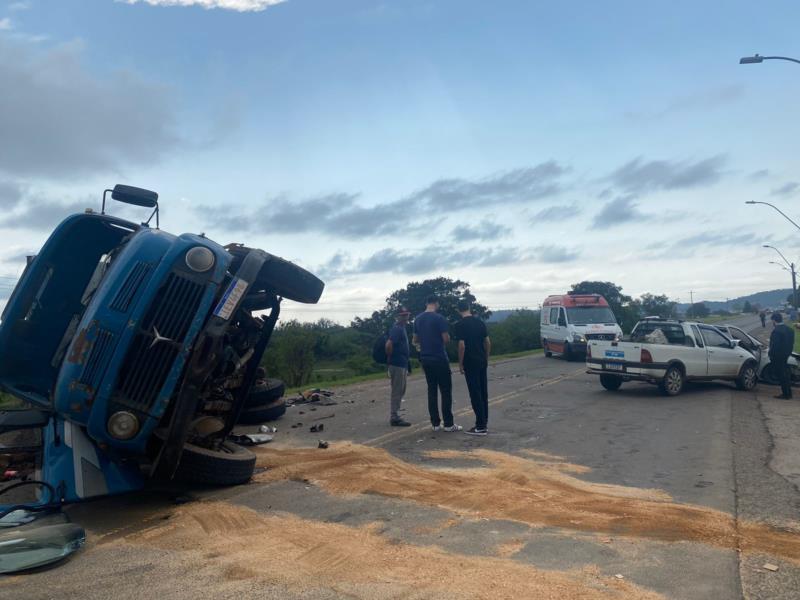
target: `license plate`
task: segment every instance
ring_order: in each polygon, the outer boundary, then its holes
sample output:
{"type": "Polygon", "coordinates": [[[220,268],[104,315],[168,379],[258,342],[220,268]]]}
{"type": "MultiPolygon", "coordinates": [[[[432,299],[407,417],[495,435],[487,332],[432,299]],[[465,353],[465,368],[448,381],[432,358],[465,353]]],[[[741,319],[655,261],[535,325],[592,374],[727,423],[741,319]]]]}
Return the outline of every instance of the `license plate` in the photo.
{"type": "Polygon", "coordinates": [[[604,366],[604,370],[619,371],[624,371],[625,368],[623,363],[615,363],[611,362],[609,363],[605,363],[604,366]]]}

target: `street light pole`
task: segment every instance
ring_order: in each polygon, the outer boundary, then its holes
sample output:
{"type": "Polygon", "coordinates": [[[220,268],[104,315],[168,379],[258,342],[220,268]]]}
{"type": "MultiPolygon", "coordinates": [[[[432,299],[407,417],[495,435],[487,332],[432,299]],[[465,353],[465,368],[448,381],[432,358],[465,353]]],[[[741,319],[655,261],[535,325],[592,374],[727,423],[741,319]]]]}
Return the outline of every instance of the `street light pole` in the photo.
{"type": "Polygon", "coordinates": [[[796,311],[798,308],[797,286],[796,275],[795,263],[788,261],[784,255],[775,247],[764,243],[763,248],[770,248],[776,251],[787,265],[792,276],[792,304],[796,311]]]}
{"type": "Polygon", "coordinates": [[[745,204],[753,205],[757,204],[761,204],[769,206],[775,210],[783,216],[787,220],[791,223],[800,231],[800,225],[799,225],[778,208],[772,204],[766,202],[760,201],[754,201],[746,201],[745,204]]]}
{"type": "Polygon", "coordinates": [[[762,56],[755,54],[754,56],[746,57],[742,57],[739,62],[739,64],[756,64],[761,63],[765,60],[783,60],[792,62],[800,64],[800,60],[788,57],[776,56],[762,56]]]}

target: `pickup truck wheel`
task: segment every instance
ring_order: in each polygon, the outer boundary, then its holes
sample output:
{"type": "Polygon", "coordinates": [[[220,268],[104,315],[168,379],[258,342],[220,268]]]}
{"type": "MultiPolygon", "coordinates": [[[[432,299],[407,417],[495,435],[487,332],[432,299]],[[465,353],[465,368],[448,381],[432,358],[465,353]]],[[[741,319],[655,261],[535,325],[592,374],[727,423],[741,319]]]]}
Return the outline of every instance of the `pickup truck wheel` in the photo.
{"type": "Polygon", "coordinates": [[[612,375],[600,375],[600,383],[605,389],[610,391],[614,391],[618,390],[621,386],[623,382],[621,377],[616,376],[612,375]]]}
{"type": "Polygon", "coordinates": [[[661,383],[659,385],[660,390],[667,396],[677,396],[682,392],[685,381],[684,375],[681,369],[678,366],[674,365],[668,368],[661,383]]]}
{"type": "Polygon", "coordinates": [[[264,405],[250,407],[246,407],[240,414],[237,423],[240,424],[259,424],[270,421],[276,420],[284,415],[287,407],[284,399],[280,398],[271,403],[264,405]]]}
{"type": "Polygon", "coordinates": [[[736,381],[736,385],[739,390],[746,391],[750,391],[756,387],[758,378],[757,371],[755,365],[751,363],[747,363],[743,367],[736,381]]]}
{"type": "Polygon", "coordinates": [[[285,392],[285,385],[283,381],[279,379],[267,379],[260,383],[254,385],[247,397],[244,404],[245,409],[256,407],[263,407],[263,405],[272,403],[284,396],[285,392]]]}
{"type": "Polygon", "coordinates": [[[248,449],[231,442],[224,441],[218,450],[209,449],[186,442],[175,476],[176,479],[190,483],[225,486],[243,484],[250,480],[255,469],[256,456],[248,449]]]}

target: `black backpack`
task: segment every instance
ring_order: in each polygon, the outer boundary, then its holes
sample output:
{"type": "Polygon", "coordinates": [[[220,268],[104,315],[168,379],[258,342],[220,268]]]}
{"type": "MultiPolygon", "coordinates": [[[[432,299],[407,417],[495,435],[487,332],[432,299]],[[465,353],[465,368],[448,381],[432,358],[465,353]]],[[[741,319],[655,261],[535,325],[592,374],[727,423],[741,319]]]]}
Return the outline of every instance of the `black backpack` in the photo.
{"type": "Polygon", "coordinates": [[[376,338],[373,344],[372,353],[373,361],[379,364],[387,364],[388,360],[385,347],[389,337],[389,335],[387,331],[376,338]]]}

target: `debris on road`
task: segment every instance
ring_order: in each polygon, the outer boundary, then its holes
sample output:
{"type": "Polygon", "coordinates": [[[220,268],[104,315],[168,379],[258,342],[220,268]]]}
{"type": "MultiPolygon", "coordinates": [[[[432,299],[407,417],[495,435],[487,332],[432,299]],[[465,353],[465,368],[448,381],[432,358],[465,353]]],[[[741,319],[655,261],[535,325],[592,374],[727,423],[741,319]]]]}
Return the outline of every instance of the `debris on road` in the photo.
{"type": "Polygon", "coordinates": [[[615,574],[614,577],[621,580],[624,579],[624,575],[620,574],[615,574]]]}
{"type": "Polygon", "coordinates": [[[259,428],[259,433],[277,433],[277,428],[273,426],[263,425],[262,424],[259,428]]]}
{"type": "Polygon", "coordinates": [[[764,563],[763,568],[769,571],[775,572],[779,570],[779,566],[769,563],[764,563]]]}
{"type": "Polygon", "coordinates": [[[253,434],[232,434],[227,437],[232,441],[243,446],[248,446],[259,445],[271,442],[273,439],[272,435],[264,433],[255,433],[253,434]]]}
{"type": "Polygon", "coordinates": [[[310,432],[314,433],[321,432],[324,430],[324,424],[315,424],[310,427],[310,432]]]}
{"type": "Polygon", "coordinates": [[[319,440],[318,444],[318,448],[321,449],[327,449],[329,448],[329,444],[328,442],[323,440],[319,440]]]}

